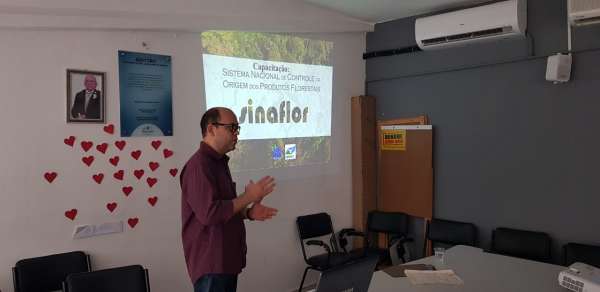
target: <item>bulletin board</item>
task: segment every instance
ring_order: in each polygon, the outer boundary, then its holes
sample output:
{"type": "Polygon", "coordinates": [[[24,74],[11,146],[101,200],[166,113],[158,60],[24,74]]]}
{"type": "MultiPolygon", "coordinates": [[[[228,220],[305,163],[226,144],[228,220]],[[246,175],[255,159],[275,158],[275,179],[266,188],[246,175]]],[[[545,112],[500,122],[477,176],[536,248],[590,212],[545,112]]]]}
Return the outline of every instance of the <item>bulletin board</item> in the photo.
{"type": "Polygon", "coordinates": [[[426,120],[418,124],[419,120],[394,120],[378,121],[377,129],[378,145],[378,187],[377,210],[393,212],[402,212],[412,216],[428,219],[432,218],[433,206],[433,152],[432,145],[433,133],[431,125],[425,125],[426,120]]]}

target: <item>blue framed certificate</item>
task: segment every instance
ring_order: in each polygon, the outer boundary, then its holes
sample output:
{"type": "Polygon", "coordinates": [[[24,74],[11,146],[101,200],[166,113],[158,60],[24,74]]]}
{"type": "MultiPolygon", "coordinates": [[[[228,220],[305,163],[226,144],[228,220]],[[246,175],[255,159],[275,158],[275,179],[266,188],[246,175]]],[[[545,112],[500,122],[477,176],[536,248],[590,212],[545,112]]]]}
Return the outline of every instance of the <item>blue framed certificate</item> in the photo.
{"type": "Polygon", "coordinates": [[[119,51],[120,114],[121,137],[138,136],[173,136],[172,119],[172,73],[171,56],[123,51],[119,51]]]}

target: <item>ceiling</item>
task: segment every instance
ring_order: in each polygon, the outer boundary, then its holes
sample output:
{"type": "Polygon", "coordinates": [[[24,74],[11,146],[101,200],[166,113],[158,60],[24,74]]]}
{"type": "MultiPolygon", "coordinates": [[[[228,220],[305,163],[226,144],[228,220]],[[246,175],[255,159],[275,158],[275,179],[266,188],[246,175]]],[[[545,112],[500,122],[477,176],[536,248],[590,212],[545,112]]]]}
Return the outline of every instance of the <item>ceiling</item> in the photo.
{"type": "Polygon", "coordinates": [[[27,0],[0,0],[0,28],[88,29],[162,30],[199,32],[209,29],[220,29],[278,32],[358,32],[372,31],[375,23],[444,10],[490,1],[491,0],[168,0],[27,0]]]}
{"type": "Polygon", "coordinates": [[[275,32],[321,33],[336,32],[364,32],[373,30],[373,24],[302,0],[131,0],[0,0],[0,28],[41,29],[130,30],[198,32],[212,29],[275,32]]]}
{"type": "Polygon", "coordinates": [[[489,0],[304,0],[304,1],[328,8],[354,18],[372,23],[378,23],[401,18],[444,10],[485,2],[489,2],[489,0]]]}

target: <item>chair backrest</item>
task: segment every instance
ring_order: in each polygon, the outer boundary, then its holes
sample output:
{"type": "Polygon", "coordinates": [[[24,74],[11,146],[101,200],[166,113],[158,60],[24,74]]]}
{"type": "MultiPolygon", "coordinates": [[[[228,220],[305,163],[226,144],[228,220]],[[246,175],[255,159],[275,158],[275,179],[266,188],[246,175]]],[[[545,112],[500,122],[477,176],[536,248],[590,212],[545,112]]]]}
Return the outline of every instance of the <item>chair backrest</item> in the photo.
{"type": "Polygon", "coordinates": [[[127,266],[82,273],[71,274],[67,276],[63,286],[63,291],[68,292],[150,292],[147,270],[139,265],[127,266]]]}
{"type": "Polygon", "coordinates": [[[342,291],[363,292],[367,292],[369,287],[372,276],[379,258],[376,256],[373,255],[364,257],[348,263],[323,271],[317,283],[316,292],[338,292],[342,291]]]}
{"type": "Polygon", "coordinates": [[[600,268],[600,246],[589,245],[577,243],[569,243],[563,246],[564,256],[564,265],[568,266],[576,262],[580,262],[600,268]]]}
{"type": "Polygon", "coordinates": [[[434,218],[427,223],[426,232],[426,238],[430,240],[434,243],[441,243],[447,245],[463,245],[476,246],[477,240],[477,229],[475,225],[471,223],[439,219],[434,218]]]}
{"type": "Polygon", "coordinates": [[[63,282],[69,274],[90,271],[90,267],[89,256],[81,251],[71,252],[19,260],[13,268],[13,272],[14,288],[15,292],[40,292],[61,290],[63,282]]]}
{"type": "Polygon", "coordinates": [[[374,210],[368,213],[366,233],[367,233],[369,249],[376,249],[380,256],[380,260],[378,267],[386,266],[390,264],[394,265],[404,261],[410,257],[405,246],[405,242],[412,241],[408,236],[408,226],[409,216],[401,212],[389,212],[374,210]],[[384,247],[379,245],[379,234],[384,234],[385,238],[384,247]]]}
{"type": "Polygon", "coordinates": [[[315,213],[317,214],[306,215],[297,217],[296,221],[300,238],[302,240],[333,234],[333,228],[331,218],[327,213],[315,213]]]}
{"type": "Polygon", "coordinates": [[[368,215],[367,224],[367,231],[370,232],[382,233],[391,234],[399,234],[403,235],[407,234],[408,230],[408,215],[404,213],[398,212],[371,211],[368,215]]]}
{"type": "Polygon", "coordinates": [[[322,213],[311,214],[297,217],[296,221],[301,245],[302,251],[305,261],[307,261],[307,257],[306,250],[304,244],[304,240],[314,238],[325,236],[329,236],[330,244],[332,245],[331,247],[335,252],[337,248],[335,240],[335,235],[332,223],[331,217],[326,213],[322,212],[322,213]]]}
{"type": "Polygon", "coordinates": [[[491,251],[495,253],[518,257],[533,260],[545,262],[550,262],[551,258],[551,239],[546,233],[505,228],[496,228],[492,233],[492,246],[491,251]]]}

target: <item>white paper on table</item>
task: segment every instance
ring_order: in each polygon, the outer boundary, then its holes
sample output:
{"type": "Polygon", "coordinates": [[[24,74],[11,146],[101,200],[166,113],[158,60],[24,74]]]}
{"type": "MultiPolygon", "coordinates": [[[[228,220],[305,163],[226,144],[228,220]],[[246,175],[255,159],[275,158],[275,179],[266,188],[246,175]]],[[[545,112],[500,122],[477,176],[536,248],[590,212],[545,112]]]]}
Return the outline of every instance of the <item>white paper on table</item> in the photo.
{"type": "Polygon", "coordinates": [[[441,284],[460,285],[464,284],[463,280],[455,274],[453,270],[436,270],[432,271],[416,270],[404,270],[405,274],[413,285],[434,284],[441,284]]]}

